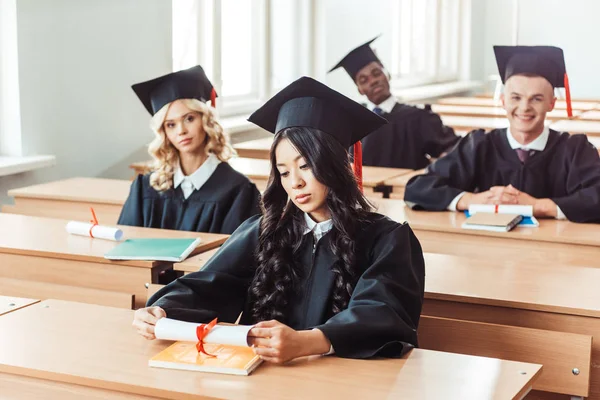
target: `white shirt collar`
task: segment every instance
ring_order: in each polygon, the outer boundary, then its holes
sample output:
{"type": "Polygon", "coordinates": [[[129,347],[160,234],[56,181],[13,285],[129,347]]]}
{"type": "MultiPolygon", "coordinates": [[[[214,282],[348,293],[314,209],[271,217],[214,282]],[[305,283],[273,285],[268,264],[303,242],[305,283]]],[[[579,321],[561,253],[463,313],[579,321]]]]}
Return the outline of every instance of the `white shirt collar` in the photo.
{"type": "Polygon", "coordinates": [[[214,172],[221,162],[214,154],[210,153],[204,163],[194,172],[190,176],[185,176],[179,163],[176,165],[173,178],[174,188],[179,187],[184,180],[188,180],[192,185],[194,190],[200,189],[206,182],[214,172]]]}
{"type": "Polygon", "coordinates": [[[309,233],[309,232],[313,232],[314,236],[316,237],[317,241],[328,232],[332,229],[333,225],[333,221],[331,219],[317,223],[307,214],[309,213],[304,213],[304,217],[306,225],[305,229],[303,233],[305,235],[309,233]]]}
{"type": "Polygon", "coordinates": [[[391,95],[391,96],[379,104],[377,105],[373,105],[375,104],[368,102],[368,107],[372,112],[375,107],[378,107],[383,110],[383,112],[387,113],[391,113],[392,110],[397,103],[397,100],[394,95],[391,95]]]}
{"type": "Polygon", "coordinates": [[[510,145],[512,149],[522,148],[523,149],[530,150],[543,151],[547,144],[549,137],[549,127],[545,126],[541,134],[535,140],[530,143],[526,145],[522,145],[515,139],[511,133],[510,128],[507,128],[507,138],[510,145]]]}

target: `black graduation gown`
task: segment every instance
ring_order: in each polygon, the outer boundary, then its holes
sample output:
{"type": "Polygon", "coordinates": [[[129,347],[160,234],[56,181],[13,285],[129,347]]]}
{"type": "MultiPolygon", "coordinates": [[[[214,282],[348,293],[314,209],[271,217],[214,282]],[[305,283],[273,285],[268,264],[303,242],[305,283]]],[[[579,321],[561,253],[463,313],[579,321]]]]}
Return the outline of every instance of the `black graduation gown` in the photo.
{"type": "Polygon", "coordinates": [[[454,198],[462,192],[483,192],[494,186],[506,186],[510,184],[516,188],[536,198],[549,198],[557,204],[568,219],[575,222],[600,222],[600,159],[597,149],[589,143],[586,136],[581,134],[571,135],[550,130],[546,148],[532,156],[523,164],[508,142],[506,129],[496,129],[486,134],[483,130],[477,130],[470,133],[448,154],[428,167],[426,174],[414,177],[407,184],[404,198],[408,205],[414,208],[439,211],[445,210],[454,198]]]}
{"type": "Polygon", "coordinates": [[[385,125],[368,135],[362,140],[363,150],[363,165],[396,168],[421,169],[429,165],[430,161],[427,155],[436,158],[456,144],[461,138],[454,133],[452,128],[443,125],[439,116],[431,111],[403,104],[397,103],[389,114],[385,113],[381,115],[388,120],[389,124],[385,125]]]}
{"type": "MultiPolygon", "coordinates": [[[[313,256],[313,234],[304,235],[297,260],[304,267],[300,285],[290,304],[285,324],[297,330],[319,328],[331,342],[338,356],[350,358],[366,358],[374,356],[399,356],[417,345],[417,330],[424,294],[424,260],[420,244],[409,226],[397,223],[379,214],[370,214],[369,221],[364,223],[357,241],[357,263],[360,267],[360,278],[355,288],[347,309],[333,316],[331,310],[331,294],[333,287],[332,265],[337,260],[329,248],[330,232],[319,240],[313,256]]],[[[234,322],[243,310],[241,324],[252,324],[251,313],[252,304],[246,296],[255,272],[254,254],[258,244],[260,216],[255,216],[244,223],[209,261],[202,270],[183,276],[159,291],[147,301],[149,305],[162,307],[170,318],[196,322],[206,322],[216,317],[223,322],[234,322]]]]}
{"type": "Polygon", "coordinates": [[[163,192],[159,192],[150,186],[149,175],[139,176],[132,183],[130,193],[119,218],[117,224],[156,228],[213,233],[231,234],[243,221],[260,212],[259,204],[260,194],[255,185],[249,181],[247,177],[234,170],[228,163],[222,162],[201,188],[193,191],[186,200],[180,187],[163,192]]]}

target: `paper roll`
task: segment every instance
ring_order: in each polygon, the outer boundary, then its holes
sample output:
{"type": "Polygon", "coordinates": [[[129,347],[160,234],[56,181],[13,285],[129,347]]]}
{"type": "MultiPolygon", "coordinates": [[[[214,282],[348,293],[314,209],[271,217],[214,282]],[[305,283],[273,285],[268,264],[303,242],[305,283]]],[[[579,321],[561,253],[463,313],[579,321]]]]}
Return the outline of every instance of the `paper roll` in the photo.
{"type": "Polygon", "coordinates": [[[469,206],[469,214],[473,215],[477,213],[477,212],[494,213],[496,212],[496,207],[498,207],[497,213],[502,214],[513,214],[520,215],[525,217],[529,217],[533,216],[533,207],[529,205],[497,205],[477,204],[473,204],[469,206]]]}
{"type": "Polygon", "coordinates": [[[66,231],[71,234],[80,235],[90,237],[90,230],[91,228],[91,233],[94,238],[104,239],[108,240],[119,241],[123,238],[123,232],[118,228],[99,225],[94,226],[90,223],[87,223],[75,221],[70,221],[66,226],[66,231]]]}
{"type": "MultiPolygon", "coordinates": [[[[201,324],[196,323],[192,323],[165,318],[160,318],[155,325],[155,335],[157,339],[177,341],[185,341],[198,342],[196,331],[197,327],[201,324]]],[[[217,325],[204,337],[204,343],[213,344],[231,345],[236,346],[249,346],[247,341],[248,333],[252,326],[242,325],[217,325]]]]}

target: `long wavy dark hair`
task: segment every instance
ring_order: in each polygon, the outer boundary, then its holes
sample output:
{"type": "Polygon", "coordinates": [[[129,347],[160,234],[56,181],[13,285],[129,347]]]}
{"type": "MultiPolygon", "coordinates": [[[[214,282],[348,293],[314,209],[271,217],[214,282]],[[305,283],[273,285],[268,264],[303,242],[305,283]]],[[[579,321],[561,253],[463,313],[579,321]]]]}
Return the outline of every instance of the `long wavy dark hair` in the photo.
{"type": "Polygon", "coordinates": [[[282,185],[280,174],[276,166],[275,149],[283,139],[289,140],[302,156],[317,180],[328,188],[326,200],[333,224],[330,243],[332,253],[339,259],[333,267],[333,272],[335,276],[331,311],[335,314],[347,308],[351,294],[358,279],[355,263],[355,241],[358,225],[366,216],[372,207],[360,190],[350,164],[347,150],[332,136],[317,129],[298,127],[283,129],[276,135],[270,152],[271,172],[268,185],[262,197],[262,207],[263,215],[260,229],[259,246],[256,256],[257,262],[257,270],[249,290],[249,295],[253,302],[252,312],[255,321],[274,319],[285,322],[290,299],[300,278],[300,269],[294,260],[300,248],[305,225],[303,212],[292,203],[282,185]]]}

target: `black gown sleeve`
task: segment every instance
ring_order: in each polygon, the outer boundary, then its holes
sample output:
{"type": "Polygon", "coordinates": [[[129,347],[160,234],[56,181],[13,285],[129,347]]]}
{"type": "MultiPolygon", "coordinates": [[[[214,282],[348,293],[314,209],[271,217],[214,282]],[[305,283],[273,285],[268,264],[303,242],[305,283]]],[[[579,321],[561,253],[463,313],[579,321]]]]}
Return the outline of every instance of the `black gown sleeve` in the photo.
{"type": "Polygon", "coordinates": [[[220,233],[227,234],[233,233],[242,223],[250,217],[260,213],[260,193],[254,183],[248,182],[243,185],[235,196],[230,208],[225,217],[221,228],[220,233]]]}
{"type": "Polygon", "coordinates": [[[140,174],[132,182],[129,195],[121,211],[117,224],[121,225],[136,226],[144,227],[143,216],[143,204],[144,176],[140,174]]]}
{"type": "Polygon", "coordinates": [[[421,119],[421,126],[420,131],[422,135],[425,152],[432,157],[437,158],[441,156],[445,152],[449,151],[462,137],[456,135],[453,128],[444,125],[440,117],[436,114],[432,112],[425,112],[423,117],[421,119]]]}
{"type": "Polygon", "coordinates": [[[568,145],[574,148],[570,151],[569,170],[567,177],[566,187],[568,194],[562,197],[552,198],[551,200],[555,202],[570,221],[577,222],[600,222],[600,158],[597,150],[587,139],[586,135],[573,135],[569,138],[568,145]]]}
{"type": "Polygon", "coordinates": [[[247,292],[255,272],[254,259],[254,253],[257,247],[260,221],[260,216],[256,216],[249,219],[240,226],[209,261],[202,270],[185,275],[166,286],[153,295],[147,302],[147,306],[158,306],[164,309],[169,318],[192,322],[207,322],[216,317],[222,322],[234,323],[243,310],[246,300],[247,292]]]}
{"type": "Polygon", "coordinates": [[[421,246],[408,224],[394,224],[384,232],[380,232],[371,248],[370,255],[371,264],[365,270],[356,285],[347,308],[315,328],[320,329],[331,342],[337,356],[348,358],[367,358],[375,356],[383,356],[388,357],[401,356],[417,345],[417,329],[423,301],[425,273],[423,256],[421,246]]]}
{"type": "Polygon", "coordinates": [[[466,136],[445,156],[437,160],[428,167],[425,174],[416,176],[410,179],[406,186],[404,198],[407,205],[412,208],[439,211],[446,210],[451,201],[462,192],[473,192],[476,188],[475,178],[477,154],[486,136],[484,129],[471,132],[466,136]]]}

